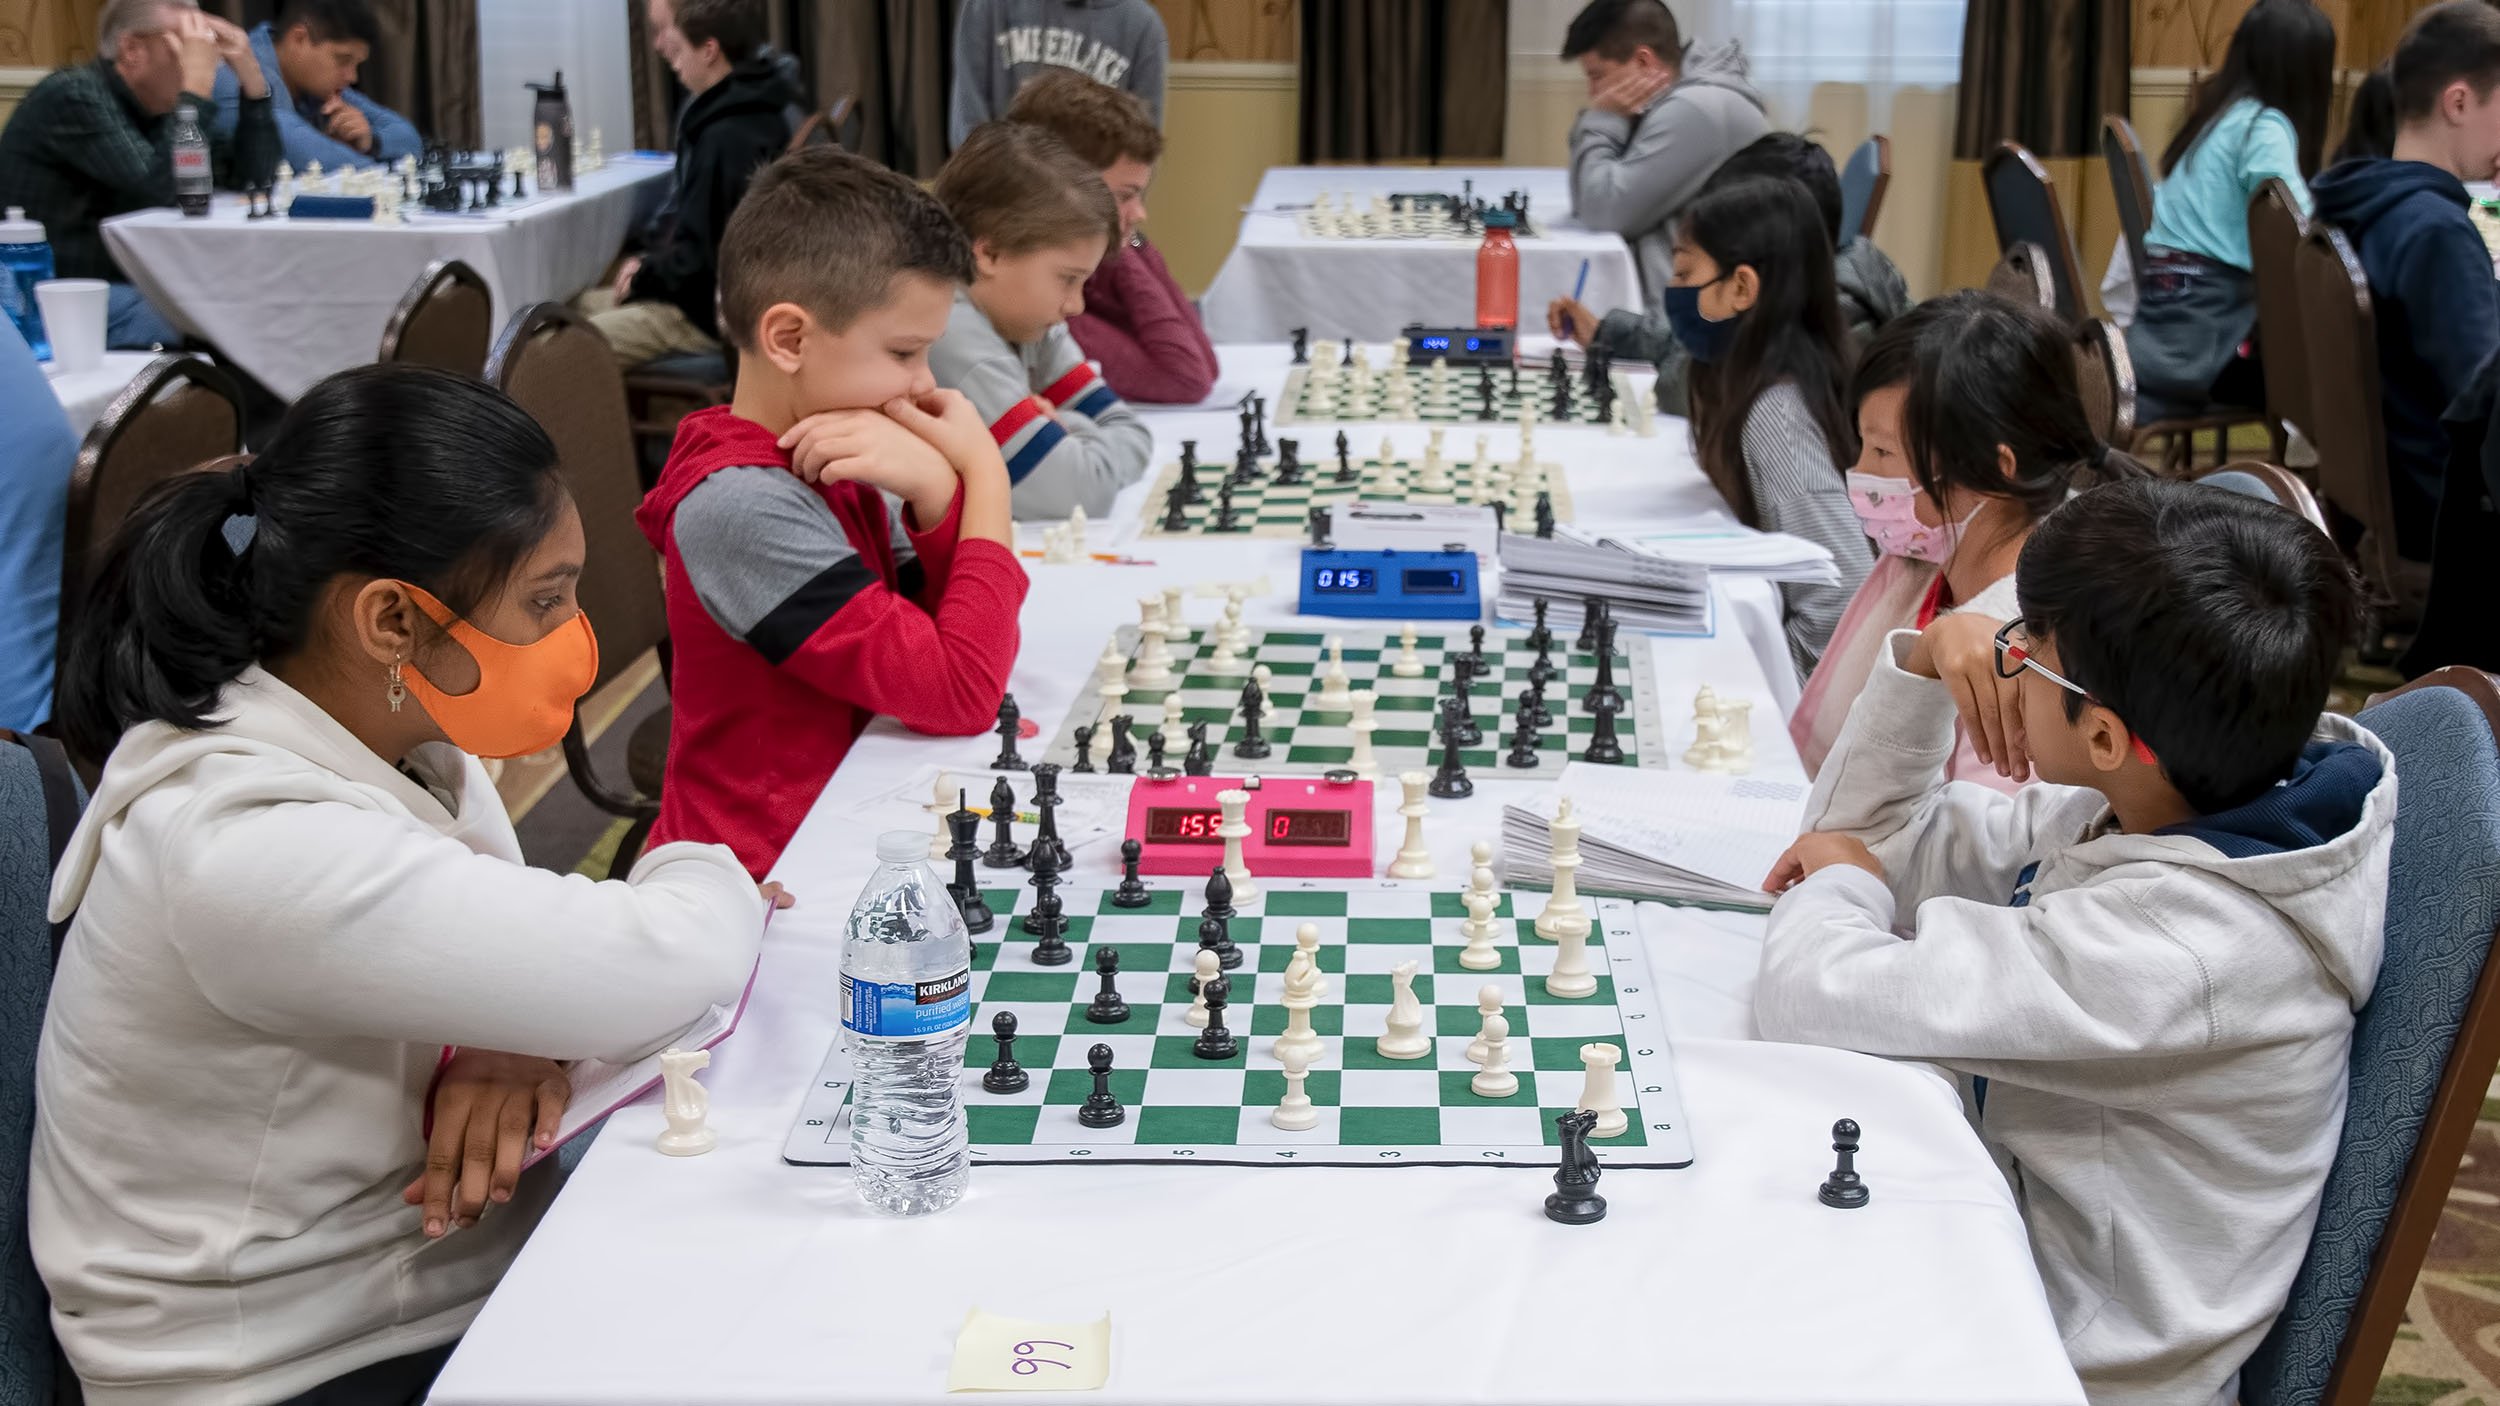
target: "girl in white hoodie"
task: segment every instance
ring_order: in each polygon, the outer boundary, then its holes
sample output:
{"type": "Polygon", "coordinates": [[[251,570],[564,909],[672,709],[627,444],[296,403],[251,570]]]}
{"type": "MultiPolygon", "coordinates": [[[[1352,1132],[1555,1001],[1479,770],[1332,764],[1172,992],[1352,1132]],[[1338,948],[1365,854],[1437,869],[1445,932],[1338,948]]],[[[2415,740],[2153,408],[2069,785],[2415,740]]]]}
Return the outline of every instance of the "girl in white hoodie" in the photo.
{"type": "Polygon", "coordinates": [[[248,468],[177,477],[135,508],[100,569],[66,656],[57,715],[74,746],[110,760],[54,882],[53,918],[72,917],[41,1040],[28,1218],[63,1348],[93,1403],[415,1402],[531,1228],[551,1186],[513,1175],[527,1142],[546,1143],[567,1088],[558,1060],[646,1053],[739,992],[754,963],[766,902],[726,848],[677,844],[653,850],[626,881],[600,883],[529,867],[478,756],[522,755],[559,741],[596,671],[596,645],[574,599],[585,543],[551,444],[530,418],[489,387],[438,372],[372,366],[314,386],[248,468]]]}

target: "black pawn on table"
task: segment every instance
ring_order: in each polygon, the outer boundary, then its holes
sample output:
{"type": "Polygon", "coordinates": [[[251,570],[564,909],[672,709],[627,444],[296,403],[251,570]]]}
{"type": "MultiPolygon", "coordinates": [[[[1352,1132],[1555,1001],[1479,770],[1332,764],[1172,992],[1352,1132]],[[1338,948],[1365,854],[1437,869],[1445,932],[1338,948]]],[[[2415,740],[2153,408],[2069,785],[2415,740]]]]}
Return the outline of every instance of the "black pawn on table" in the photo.
{"type": "Polygon", "coordinates": [[[1507,392],[1509,396],[1516,398],[1520,392],[1519,378],[1520,374],[1520,365],[1515,359],[1510,365],[1509,370],[1507,392]]]}
{"type": "Polygon", "coordinates": [[[1208,739],[1208,723],[1202,721],[1187,724],[1188,747],[1183,760],[1183,773],[1189,776],[1210,776],[1212,772],[1212,753],[1208,739]]]}
{"type": "Polygon", "coordinates": [[[1541,764],[1540,748],[1541,741],[1531,715],[1525,707],[1523,694],[1523,707],[1516,716],[1509,749],[1504,759],[1505,767],[1520,769],[1533,769],[1541,764]]]}
{"type": "Polygon", "coordinates": [[[1595,764],[1620,765],[1626,758],[1620,743],[1616,724],[1617,708],[1595,708],[1591,710],[1593,729],[1590,740],[1582,755],[1582,760],[1595,764]]]}
{"type": "Polygon", "coordinates": [[[1061,799],[1056,788],[1060,768],[1055,763],[1043,763],[1032,768],[1036,783],[1035,798],[1038,816],[1038,824],[1032,850],[1038,852],[1046,848],[1052,852],[1053,871],[1063,873],[1072,865],[1072,855],[1058,834],[1056,810],[1061,799]]]}
{"type": "Polygon", "coordinates": [[[1429,784],[1427,792],[1434,797],[1446,799],[1462,798],[1472,795],[1474,787],[1465,771],[1452,708],[1445,705],[1440,722],[1442,748],[1439,766],[1429,784]]]}
{"type": "Polygon", "coordinates": [[[1095,772],[1090,756],[1092,744],[1098,726],[1094,724],[1081,724],[1072,729],[1075,757],[1071,770],[1075,774],[1091,774],[1095,772]]]}
{"type": "Polygon", "coordinates": [[[1219,484],[1216,515],[1209,527],[1210,532],[1224,533],[1240,530],[1238,516],[1233,504],[1233,480],[1228,477],[1219,484]]]}
{"type": "Polygon", "coordinates": [[[1229,920],[1238,915],[1233,903],[1233,886],[1221,863],[1213,866],[1210,878],[1205,889],[1206,905],[1202,912],[1203,916],[1229,920]]]}
{"type": "Polygon", "coordinates": [[[1018,1020],[1012,1012],[1000,1011],[991,1021],[997,1056],[981,1080],[982,1088],[989,1093],[1005,1095],[1022,1092],[1030,1086],[1029,1074],[1015,1060],[1013,1048],[1017,1035],[1018,1020]]]}
{"type": "Polygon", "coordinates": [[[1219,976],[1207,984],[1203,993],[1208,1022],[1192,1046],[1192,1054],[1199,1059],[1213,1061],[1233,1058],[1238,1052],[1238,1042],[1225,1024],[1225,1012],[1229,997],[1230,985],[1229,978],[1219,976]]]}
{"type": "Polygon", "coordinates": [[[1222,968],[1228,970],[1239,969],[1247,958],[1231,936],[1229,918],[1202,919],[1201,940],[1204,946],[1208,935],[1205,924],[1214,924],[1213,941],[1206,949],[1215,953],[1222,968]]]}
{"type": "Polygon", "coordinates": [[[1556,1124],[1560,1139],[1559,1164],[1553,1178],[1555,1189],[1544,1201],[1545,1216],[1557,1222],[1572,1225],[1595,1224],[1604,1218],[1608,1209],[1605,1199],[1595,1191],[1603,1169],[1587,1141],[1599,1115],[1591,1109],[1557,1115],[1556,1124]]]}
{"type": "Polygon", "coordinates": [[[1470,646],[1465,657],[1473,674],[1481,676],[1487,671],[1488,663],[1484,650],[1485,627],[1480,624],[1470,625],[1468,632],[1470,646]]]}
{"type": "Polygon", "coordinates": [[[1134,838],[1123,840],[1120,849],[1123,867],[1123,878],[1111,898],[1112,906],[1123,909],[1135,909],[1149,906],[1152,900],[1151,893],[1141,879],[1142,842],[1134,838]]]}
{"type": "Polygon", "coordinates": [[[947,824],[953,841],[946,856],[954,863],[954,878],[946,887],[964,920],[968,933],[976,935],[991,931],[996,917],[987,905],[980,889],[974,866],[982,854],[978,839],[980,818],[967,807],[964,793],[959,791],[959,807],[947,816],[947,824]]]}
{"type": "Polygon", "coordinates": [[[1003,694],[998,710],[996,731],[1001,740],[1001,752],[991,765],[994,770],[1011,771],[1025,771],[1029,765],[1018,755],[1017,744],[1021,723],[1021,714],[1012,693],[1003,694]]]}
{"type": "Polygon", "coordinates": [[[1527,642],[1543,658],[1551,648],[1552,636],[1548,624],[1549,602],[1545,597],[1537,597],[1532,601],[1533,623],[1527,642]]]}
{"type": "Polygon", "coordinates": [[[1291,332],[1292,350],[1292,364],[1298,366],[1307,365],[1309,360],[1308,347],[1309,329],[1305,327],[1295,327],[1291,332]]]}
{"type": "Polygon", "coordinates": [[[1558,671],[1551,658],[1551,639],[1550,634],[1546,639],[1536,642],[1536,653],[1527,672],[1529,682],[1540,689],[1558,676],[1558,671]]]}
{"type": "MultiPolygon", "coordinates": [[[[1026,934],[1043,938],[1046,944],[1063,936],[1069,927],[1058,892],[1060,871],[1055,856],[1048,847],[1036,844],[1031,857],[1034,873],[1031,883],[1037,892],[1033,907],[1020,922],[1021,930],[1026,934]]],[[[1059,955],[1052,959],[1035,958],[1044,965],[1059,965],[1069,960],[1066,947],[1062,942],[1059,955]]]]}
{"type": "Polygon", "coordinates": [[[1113,1058],[1112,1048],[1106,1044],[1097,1043],[1090,1048],[1087,1055],[1087,1064],[1094,1086],[1080,1107],[1077,1116],[1081,1125],[1089,1128],[1104,1129],[1117,1126],[1125,1121],[1125,1110],[1110,1089],[1113,1058]]]}
{"type": "Polygon", "coordinates": [[[1335,437],[1335,448],[1337,464],[1336,479],[1337,483],[1351,483],[1356,481],[1356,474],[1350,459],[1350,446],[1348,436],[1345,431],[1339,430],[1335,437]]]}
{"type": "Polygon", "coordinates": [[[1089,1023],[1109,1025],[1125,1023],[1131,1016],[1130,1008],[1116,987],[1120,958],[1117,948],[1104,947],[1096,949],[1095,966],[1101,988],[1089,1005],[1085,1016],[1089,1023]]]}
{"type": "Polygon", "coordinates": [[[1111,748],[1107,758],[1105,770],[1112,774],[1133,774],[1135,769],[1136,751],[1131,736],[1134,720],[1132,715],[1122,713],[1111,718],[1112,734],[1111,748]]]}
{"type": "Polygon", "coordinates": [[[1837,1156],[1836,1167],[1819,1188],[1818,1199],[1825,1205],[1842,1209],[1856,1209],[1867,1205],[1872,1194],[1854,1168],[1854,1158],[1860,1144],[1861,1130],[1854,1120],[1844,1118],[1834,1124],[1832,1130],[1832,1147],[1837,1156]]]}
{"type": "Polygon", "coordinates": [[[1165,760],[1166,744],[1164,734],[1159,730],[1147,733],[1147,775],[1152,776],[1164,774],[1167,770],[1165,760]]]}
{"type": "Polygon", "coordinates": [[[982,857],[983,866],[994,869],[1021,867],[1026,861],[1025,851],[1014,843],[1013,828],[1016,813],[1013,789],[1003,777],[995,782],[989,798],[991,822],[993,826],[993,841],[982,857]]]}
{"type": "Polygon", "coordinates": [[[1224,945],[1229,941],[1228,924],[1225,919],[1213,917],[1201,917],[1197,930],[1198,950],[1217,955],[1220,959],[1224,945]]]}
{"type": "Polygon", "coordinates": [[[1552,540],[1557,522],[1550,490],[1539,490],[1534,505],[1534,537],[1541,539],[1552,540]]]}
{"type": "Polygon", "coordinates": [[[1554,389],[1554,396],[1551,417],[1556,423],[1570,423],[1572,419],[1572,404],[1571,389],[1567,381],[1557,383],[1554,389]]]}
{"type": "Polygon", "coordinates": [[[1240,698],[1240,710],[1243,727],[1242,736],[1232,749],[1235,756],[1254,760],[1269,757],[1272,749],[1260,731],[1260,720],[1264,710],[1264,692],[1254,677],[1244,685],[1240,698]]]}

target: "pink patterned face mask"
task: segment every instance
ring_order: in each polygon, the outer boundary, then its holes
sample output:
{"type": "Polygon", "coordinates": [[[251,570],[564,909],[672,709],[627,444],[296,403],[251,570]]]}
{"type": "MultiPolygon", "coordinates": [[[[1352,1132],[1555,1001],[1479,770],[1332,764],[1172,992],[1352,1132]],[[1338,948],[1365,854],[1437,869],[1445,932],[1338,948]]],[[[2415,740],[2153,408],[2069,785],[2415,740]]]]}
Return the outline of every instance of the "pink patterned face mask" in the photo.
{"type": "Polygon", "coordinates": [[[1923,491],[1910,480],[1851,471],[1846,474],[1849,499],[1867,534],[1882,553],[1939,564],[1951,558],[1970,522],[1979,514],[1977,506],[1959,522],[1935,526],[1920,521],[1915,512],[1915,500],[1923,491]]]}

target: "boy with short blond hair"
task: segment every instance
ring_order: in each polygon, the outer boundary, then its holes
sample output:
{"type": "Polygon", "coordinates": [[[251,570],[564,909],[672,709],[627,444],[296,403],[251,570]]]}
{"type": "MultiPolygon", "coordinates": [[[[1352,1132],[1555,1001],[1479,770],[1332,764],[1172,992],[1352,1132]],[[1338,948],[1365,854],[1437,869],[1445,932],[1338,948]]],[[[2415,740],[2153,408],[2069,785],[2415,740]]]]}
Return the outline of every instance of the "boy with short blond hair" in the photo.
{"type": "Polygon", "coordinates": [[[992,726],[1018,646],[1018,615],[1028,582],[1013,553],[1006,468],[986,426],[959,394],[935,388],[926,359],[971,271],[970,248],[944,209],[908,180],[866,159],[815,147],[779,159],[758,175],[722,238],[721,325],[742,353],[732,404],[688,416],[637,521],[664,557],[674,659],[672,736],[654,844],[680,838],[727,843],[761,879],[869,719],[882,713],[919,732],[970,736],[992,726]]]}

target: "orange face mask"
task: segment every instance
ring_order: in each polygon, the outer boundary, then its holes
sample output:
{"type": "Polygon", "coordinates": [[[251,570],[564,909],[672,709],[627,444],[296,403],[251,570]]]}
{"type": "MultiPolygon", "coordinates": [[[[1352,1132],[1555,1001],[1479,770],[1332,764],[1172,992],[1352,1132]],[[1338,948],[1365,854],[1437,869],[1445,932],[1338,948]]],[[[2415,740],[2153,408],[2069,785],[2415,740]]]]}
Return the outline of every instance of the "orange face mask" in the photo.
{"type": "Polygon", "coordinates": [[[480,675],[476,688],[456,696],[439,691],[412,661],[405,668],[405,685],[448,739],[462,750],[483,758],[513,758],[537,753],[562,741],[572,722],[575,702],[592,688],[598,669],[598,646],[585,614],[578,613],[535,643],[519,646],[497,639],[460,617],[425,590],[402,582],[412,599],[474,659],[480,675]]]}

